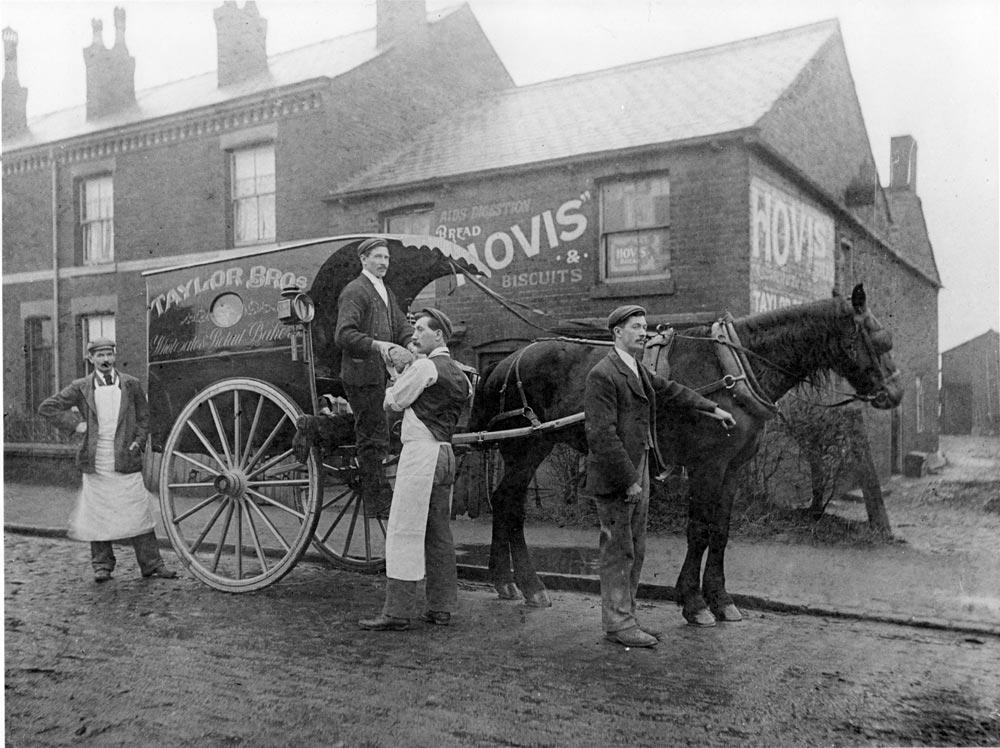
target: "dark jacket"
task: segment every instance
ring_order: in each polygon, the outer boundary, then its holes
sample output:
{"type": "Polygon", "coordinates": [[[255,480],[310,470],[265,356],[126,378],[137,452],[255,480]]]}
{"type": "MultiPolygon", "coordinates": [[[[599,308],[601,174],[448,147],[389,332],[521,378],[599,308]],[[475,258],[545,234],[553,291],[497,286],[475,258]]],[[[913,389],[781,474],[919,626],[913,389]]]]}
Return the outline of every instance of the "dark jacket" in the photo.
{"type": "Polygon", "coordinates": [[[372,350],[373,339],[405,345],[410,339],[413,332],[391,289],[386,286],[389,301],[388,314],[385,306],[371,281],[362,274],[345,286],[339,297],[337,322],[334,338],[336,344],[342,351],[340,376],[343,383],[351,385],[385,384],[387,377],[383,361],[378,352],[372,350]]]}
{"type": "MultiPolygon", "coordinates": [[[[72,432],[82,420],[88,424],[76,458],[77,466],[85,473],[94,473],[98,430],[98,424],[94,394],[94,374],[76,380],[56,394],[44,400],[38,408],[38,413],[49,420],[59,428],[72,432]],[[69,410],[75,406],[79,413],[69,410]]],[[[115,472],[124,473],[139,472],[142,468],[142,451],[145,447],[148,430],[149,409],[146,395],[138,379],[119,370],[121,394],[121,403],[114,443],[115,472]],[[140,451],[130,452],[129,447],[132,443],[139,443],[140,451]]]]}
{"type": "Polygon", "coordinates": [[[584,404],[586,434],[588,445],[587,470],[585,492],[592,495],[622,494],[634,483],[642,483],[638,468],[650,435],[655,452],[657,435],[656,420],[657,400],[670,401],[673,407],[713,411],[717,404],[685,386],[652,373],[639,362],[640,384],[616,351],[612,350],[587,373],[584,404]]]}

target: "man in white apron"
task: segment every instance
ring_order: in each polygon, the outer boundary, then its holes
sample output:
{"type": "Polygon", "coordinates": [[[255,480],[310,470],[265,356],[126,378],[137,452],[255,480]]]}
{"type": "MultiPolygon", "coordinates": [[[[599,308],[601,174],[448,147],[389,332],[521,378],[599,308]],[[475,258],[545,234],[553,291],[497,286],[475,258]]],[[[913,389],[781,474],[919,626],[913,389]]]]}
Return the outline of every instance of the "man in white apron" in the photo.
{"type": "Polygon", "coordinates": [[[148,402],[139,380],[115,369],[116,343],[108,338],[96,338],[88,346],[88,359],[95,369],[92,374],[77,380],[40,404],[38,412],[61,428],[84,434],[76,462],[82,471],[82,487],[70,517],[69,538],[91,542],[91,558],[96,582],[109,581],[116,564],[112,541],[129,541],[135,552],[143,577],[176,578],[176,572],[166,569],[157,544],[149,497],[142,479],[142,453],[148,432],[148,402]]]}
{"type": "Polygon", "coordinates": [[[457,603],[457,576],[455,550],[450,525],[450,503],[455,474],[455,459],[451,442],[459,417],[471,394],[470,382],[445,347],[453,327],[444,312],[429,308],[421,311],[414,325],[413,342],[419,356],[395,381],[385,394],[385,409],[403,413],[401,450],[386,535],[387,584],[385,602],[381,613],[375,617],[358,621],[361,628],[371,630],[406,630],[416,613],[419,582],[426,577],[426,608],[420,619],[438,625],[448,625],[457,603]]]}

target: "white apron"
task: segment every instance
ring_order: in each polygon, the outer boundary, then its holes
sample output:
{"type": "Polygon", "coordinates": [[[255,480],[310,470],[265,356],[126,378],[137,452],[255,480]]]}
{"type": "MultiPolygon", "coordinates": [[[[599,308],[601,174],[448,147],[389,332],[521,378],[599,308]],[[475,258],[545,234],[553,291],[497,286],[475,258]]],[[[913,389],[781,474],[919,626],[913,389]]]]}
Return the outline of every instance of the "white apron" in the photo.
{"type": "Polygon", "coordinates": [[[386,577],[407,581],[419,581],[425,577],[425,536],[431,491],[441,445],[411,409],[406,408],[403,415],[402,443],[386,534],[386,577]]]}
{"type": "Polygon", "coordinates": [[[141,472],[124,474],[115,472],[114,455],[114,443],[121,403],[121,390],[119,386],[97,386],[94,393],[98,422],[98,430],[94,473],[84,473],[78,498],[69,520],[69,538],[85,541],[101,541],[125,539],[148,532],[155,526],[149,505],[150,498],[145,488],[141,472]]]}

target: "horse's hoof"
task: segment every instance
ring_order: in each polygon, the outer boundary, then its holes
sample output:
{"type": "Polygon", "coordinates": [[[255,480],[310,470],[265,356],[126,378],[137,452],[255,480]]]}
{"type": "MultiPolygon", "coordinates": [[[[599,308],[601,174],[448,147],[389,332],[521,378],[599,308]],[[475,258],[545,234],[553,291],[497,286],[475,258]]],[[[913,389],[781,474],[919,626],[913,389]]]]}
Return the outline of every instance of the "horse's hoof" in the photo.
{"type": "Polygon", "coordinates": [[[516,586],[513,582],[494,585],[500,599],[507,600],[514,600],[519,599],[520,596],[516,586]]]}
{"type": "Polygon", "coordinates": [[[713,608],[712,612],[717,620],[724,622],[738,622],[744,619],[739,609],[734,604],[730,603],[718,608],[713,608]]]}
{"type": "Polygon", "coordinates": [[[542,608],[551,607],[552,604],[545,590],[543,589],[525,597],[525,605],[529,607],[542,608]]]}
{"type": "Polygon", "coordinates": [[[685,612],[683,615],[689,625],[701,627],[710,627],[716,625],[716,619],[713,615],[706,607],[690,613],[685,612]]]}

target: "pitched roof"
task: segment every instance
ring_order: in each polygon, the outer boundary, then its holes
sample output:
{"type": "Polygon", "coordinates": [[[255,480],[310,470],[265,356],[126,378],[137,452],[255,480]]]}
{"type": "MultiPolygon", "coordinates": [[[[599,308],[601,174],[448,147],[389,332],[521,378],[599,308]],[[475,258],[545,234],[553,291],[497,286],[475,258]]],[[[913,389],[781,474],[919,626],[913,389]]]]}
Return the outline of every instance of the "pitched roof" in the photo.
{"type": "Polygon", "coordinates": [[[766,114],[807,63],[840,28],[836,20],[823,22],[705,49],[511,89],[470,104],[466,109],[450,114],[415,138],[412,146],[394,154],[342,186],[336,193],[342,194],[578,156],[721,134],[751,127],[766,114]]]}
{"type": "Polygon", "coordinates": [[[885,190],[892,218],[891,237],[893,247],[907,260],[928,277],[941,286],[941,282],[927,228],[921,200],[917,194],[908,188],[885,190]]]}
{"type": "MultiPolygon", "coordinates": [[[[321,78],[334,78],[352,70],[385,52],[391,45],[379,49],[376,45],[376,30],[372,28],[270,56],[266,72],[241,82],[219,88],[216,70],[188,78],[137,91],[135,106],[88,122],[84,104],[30,118],[25,134],[3,141],[3,151],[8,151],[90,134],[225,103],[291,85],[321,78]]],[[[452,14],[459,6],[432,14],[434,22],[452,14]]]]}

